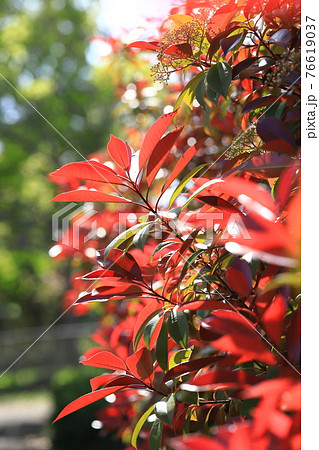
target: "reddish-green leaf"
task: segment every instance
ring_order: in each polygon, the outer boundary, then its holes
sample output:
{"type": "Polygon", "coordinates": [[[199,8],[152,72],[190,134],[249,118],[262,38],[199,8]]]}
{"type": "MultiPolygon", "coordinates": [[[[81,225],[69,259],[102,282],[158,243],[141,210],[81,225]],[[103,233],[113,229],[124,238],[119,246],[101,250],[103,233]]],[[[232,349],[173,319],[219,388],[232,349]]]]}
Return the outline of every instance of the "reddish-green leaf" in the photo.
{"type": "MultiPolygon", "coordinates": [[[[268,96],[259,97],[255,99],[244,104],[243,108],[242,109],[242,113],[246,113],[258,108],[266,106],[273,104],[277,99],[278,101],[278,96],[272,95],[266,95],[268,96]]],[[[252,58],[250,59],[254,59],[256,58],[252,58]]]]}
{"type": "Polygon", "coordinates": [[[157,300],[153,300],[146,305],[139,314],[136,321],[133,334],[133,341],[135,349],[136,349],[139,341],[143,333],[145,326],[152,317],[153,317],[161,310],[162,306],[157,300]]]}
{"type": "Polygon", "coordinates": [[[108,151],[113,160],[122,168],[125,170],[130,168],[131,160],[131,155],[129,146],[124,142],[120,139],[116,137],[111,134],[110,136],[110,140],[107,146],[108,151]]]}
{"type": "Polygon", "coordinates": [[[146,134],[140,151],[139,158],[139,165],[140,171],[144,167],[146,162],[151,155],[155,147],[159,141],[163,134],[171,123],[176,114],[177,114],[178,110],[169,113],[164,115],[159,118],[150,128],[146,134]]]}
{"type": "Polygon", "coordinates": [[[126,364],[118,357],[112,353],[107,351],[102,351],[98,353],[97,353],[90,358],[80,362],[83,364],[88,366],[97,367],[114,370],[122,370],[126,371],[127,369],[126,364]]]}
{"type": "Polygon", "coordinates": [[[156,175],[164,163],[167,156],[170,151],[174,145],[176,141],[184,127],[181,127],[177,129],[170,132],[159,141],[156,145],[149,159],[147,167],[147,174],[146,179],[149,187],[151,185],[156,175]]]}

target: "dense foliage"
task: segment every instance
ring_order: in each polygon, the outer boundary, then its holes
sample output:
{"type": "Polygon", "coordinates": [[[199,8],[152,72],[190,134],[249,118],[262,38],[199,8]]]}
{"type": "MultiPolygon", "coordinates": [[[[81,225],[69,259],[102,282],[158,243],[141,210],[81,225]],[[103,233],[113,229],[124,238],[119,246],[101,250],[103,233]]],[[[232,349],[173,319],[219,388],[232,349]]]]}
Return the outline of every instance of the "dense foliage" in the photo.
{"type": "MultiPolygon", "coordinates": [[[[105,397],[109,405],[100,411],[98,418],[105,432],[116,431],[126,448],[217,449],[300,449],[300,39],[300,5],[294,1],[270,0],[232,0],[228,2],[190,1],[176,9],[164,25],[161,40],[132,42],[126,51],[128,55],[145,50],[157,53],[158,62],[151,69],[154,78],[168,83],[166,102],[176,104],[152,124],[146,133],[127,142],[111,135],[105,152],[94,154],[91,160],[66,164],[51,176],[66,188],[53,199],[57,202],[99,202],[98,213],[86,220],[80,250],[59,243],[59,258],[80,255],[94,264],[90,273],[74,274],[73,289],[67,293],[67,304],[82,313],[91,308],[101,309],[100,326],[93,337],[96,345],[82,356],[82,364],[103,369],[100,375],[91,380],[91,392],[73,401],[59,413],[58,419],[105,397]],[[97,224],[97,237],[86,242],[85,236],[95,220],[97,224]]],[[[132,82],[126,91],[133,91],[135,100],[147,86],[132,82]]],[[[147,113],[136,111],[136,123],[147,113]]],[[[67,233],[72,236],[75,220],[67,233]]]]}

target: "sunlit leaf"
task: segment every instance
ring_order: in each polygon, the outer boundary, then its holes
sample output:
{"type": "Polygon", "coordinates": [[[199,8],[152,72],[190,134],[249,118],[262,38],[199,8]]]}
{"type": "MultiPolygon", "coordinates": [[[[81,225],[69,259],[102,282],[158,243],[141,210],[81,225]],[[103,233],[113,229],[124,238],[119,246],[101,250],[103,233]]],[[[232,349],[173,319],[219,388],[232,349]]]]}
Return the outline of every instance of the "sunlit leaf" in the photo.
{"type": "Polygon", "coordinates": [[[140,418],[137,423],[132,433],[131,442],[132,446],[136,449],[137,449],[137,439],[142,428],[147,419],[151,414],[155,408],[155,405],[151,405],[146,411],[140,418]]]}
{"type": "Polygon", "coordinates": [[[155,413],[158,418],[162,421],[166,423],[170,426],[172,426],[174,416],[175,406],[175,396],[174,394],[170,394],[169,396],[161,400],[155,404],[155,413]]]}

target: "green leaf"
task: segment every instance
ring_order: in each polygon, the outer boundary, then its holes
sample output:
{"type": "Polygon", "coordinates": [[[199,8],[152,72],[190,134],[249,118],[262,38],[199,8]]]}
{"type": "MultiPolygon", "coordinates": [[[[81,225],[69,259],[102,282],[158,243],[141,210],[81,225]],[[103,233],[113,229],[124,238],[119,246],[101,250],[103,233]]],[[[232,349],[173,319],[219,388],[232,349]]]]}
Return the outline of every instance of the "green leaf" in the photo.
{"type": "Polygon", "coordinates": [[[206,166],[206,164],[203,164],[199,166],[194,168],[192,171],[185,176],[176,188],[172,195],[170,199],[169,206],[170,207],[171,207],[175,200],[188,183],[202,168],[206,166]]]}
{"type": "Polygon", "coordinates": [[[296,273],[282,273],[273,278],[272,278],[270,282],[268,282],[264,289],[266,293],[270,290],[277,289],[280,287],[285,286],[287,285],[297,289],[300,288],[301,282],[301,278],[300,274],[296,273]]]}
{"type": "Polygon", "coordinates": [[[159,251],[166,247],[167,247],[171,245],[176,244],[176,241],[165,241],[160,243],[159,243],[154,250],[152,254],[152,257],[159,251]]]}
{"type": "Polygon", "coordinates": [[[199,81],[199,82],[196,88],[195,93],[196,98],[199,103],[204,109],[206,112],[206,108],[207,106],[204,99],[205,92],[206,76],[199,81]]]}
{"type": "Polygon", "coordinates": [[[175,406],[175,396],[172,392],[168,397],[164,398],[155,404],[155,413],[158,418],[159,419],[166,423],[170,426],[172,426],[174,416],[175,406]]]}
{"type": "Polygon", "coordinates": [[[140,432],[145,422],[149,416],[153,411],[155,407],[153,404],[140,418],[137,423],[133,431],[131,439],[131,444],[136,450],[137,448],[137,439],[140,432]]]}
{"type": "Polygon", "coordinates": [[[150,348],[150,343],[152,335],[159,321],[163,314],[164,313],[160,313],[152,318],[146,325],[144,331],[144,340],[146,345],[149,350],[150,348]]]}
{"type": "Polygon", "coordinates": [[[186,316],[183,311],[178,310],[177,307],[174,307],[169,316],[167,321],[168,329],[169,334],[176,343],[185,348],[187,347],[189,334],[189,329],[187,320],[186,316]]]}
{"type": "Polygon", "coordinates": [[[143,251],[144,249],[145,243],[149,234],[150,231],[153,225],[153,223],[148,223],[148,224],[137,232],[133,239],[133,244],[138,248],[143,251]]]}
{"type": "Polygon", "coordinates": [[[136,234],[147,225],[149,224],[153,225],[154,222],[147,222],[145,223],[140,223],[135,225],[119,234],[117,237],[112,240],[106,248],[104,253],[104,257],[105,259],[107,255],[112,249],[117,248],[123,243],[136,234]]]}
{"type": "Polygon", "coordinates": [[[207,85],[206,94],[207,98],[215,104],[217,104],[220,96],[218,93],[213,90],[208,86],[207,85]]]}
{"type": "Polygon", "coordinates": [[[149,439],[149,450],[161,450],[162,446],[161,444],[162,440],[162,436],[163,422],[159,419],[157,418],[154,422],[151,429],[149,439]]]}
{"type": "Polygon", "coordinates": [[[206,73],[207,72],[203,71],[198,74],[191,79],[180,94],[178,98],[174,107],[174,111],[179,108],[183,100],[190,109],[193,109],[193,103],[195,96],[195,91],[198,84],[202,78],[206,73]]]}
{"type": "Polygon", "coordinates": [[[199,255],[205,251],[202,249],[196,251],[187,259],[181,272],[180,279],[184,279],[183,278],[189,269],[190,268],[192,268],[193,263],[194,263],[199,255]]]}
{"type": "Polygon", "coordinates": [[[228,258],[229,258],[229,261],[227,261],[227,265],[229,265],[231,260],[234,258],[234,255],[230,254],[229,252],[225,252],[225,253],[218,257],[215,261],[213,265],[211,270],[211,274],[213,274],[218,266],[224,261],[228,258]]]}
{"type": "Polygon", "coordinates": [[[207,73],[207,81],[209,88],[226,98],[231,81],[232,77],[232,68],[228,63],[224,62],[220,62],[215,64],[211,67],[207,73]]]}
{"type": "Polygon", "coordinates": [[[169,363],[169,369],[171,369],[177,365],[182,363],[185,362],[189,361],[190,358],[192,353],[192,349],[188,348],[190,349],[185,349],[176,351],[170,358],[169,363]]]}
{"type": "Polygon", "coordinates": [[[168,336],[167,325],[166,321],[164,321],[158,338],[157,340],[156,349],[156,359],[159,365],[162,369],[162,370],[166,372],[167,371],[168,361],[168,336]]]}
{"type": "Polygon", "coordinates": [[[178,402],[190,404],[198,404],[199,394],[198,392],[194,392],[186,391],[183,390],[176,393],[176,398],[178,401],[178,402]]]}

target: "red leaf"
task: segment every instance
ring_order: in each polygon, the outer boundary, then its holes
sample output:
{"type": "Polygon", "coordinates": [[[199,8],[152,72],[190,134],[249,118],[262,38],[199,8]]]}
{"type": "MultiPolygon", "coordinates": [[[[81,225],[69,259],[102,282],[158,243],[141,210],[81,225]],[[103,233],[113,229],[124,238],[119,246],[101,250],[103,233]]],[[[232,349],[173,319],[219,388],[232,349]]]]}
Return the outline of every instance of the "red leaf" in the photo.
{"type": "Polygon", "coordinates": [[[228,284],[233,290],[239,294],[244,297],[248,297],[251,292],[252,284],[252,275],[251,270],[249,264],[245,261],[239,258],[235,258],[230,267],[226,271],[226,280],[228,284]]]}
{"type": "Polygon", "coordinates": [[[262,215],[262,216],[266,215],[270,218],[275,218],[276,206],[274,201],[269,192],[262,186],[251,181],[236,177],[223,180],[217,180],[200,194],[208,195],[212,193],[219,196],[223,195],[229,197],[234,197],[249,211],[253,210],[253,211],[262,215]]]}
{"type": "Polygon", "coordinates": [[[79,202],[95,202],[116,203],[134,203],[128,200],[123,197],[119,197],[108,194],[96,190],[80,189],[71,191],[59,194],[50,201],[54,202],[72,202],[70,201],[79,202]]]}
{"type": "Polygon", "coordinates": [[[188,391],[195,392],[207,391],[216,390],[222,390],[232,388],[243,388],[248,387],[252,384],[256,383],[259,379],[254,374],[246,372],[242,370],[233,370],[235,371],[227,370],[215,369],[207,372],[201,375],[197,376],[190,382],[181,384],[180,388],[188,391]]]}
{"type": "Polygon", "coordinates": [[[149,159],[147,167],[147,176],[146,178],[149,187],[151,185],[156,175],[164,163],[167,156],[170,151],[174,145],[176,141],[184,127],[181,127],[177,129],[170,132],[159,141],[156,145],[149,159]]]}
{"type": "Polygon", "coordinates": [[[133,279],[142,280],[141,270],[138,264],[135,259],[130,253],[117,249],[111,249],[108,253],[106,259],[104,256],[104,251],[98,251],[97,262],[103,267],[108,270],[112,270],[117,274],[132,280],[133,279]]]}
{"type": "Polygon", "coordinates": [[[98,367],[107,369],[116,370],[122,370],[126,371],[127,369],[126,364],[118,357],[112,353],[107,351],[102,351],[98,353],[97,353],[90,358],[86,360],[80,362],[85,365],[94,367],[98,367]]]}
{"type": "Polygon", "coordinates": [[[206,436],[196,435],[189,435],[186,437],[180,437],[169,440],[169,446],[174,450],[225,450],[224,445],[215,441],[211,438],[206,436]]]}
{"type": "Polygon", "coordinates": [[[294,384],[294,380],[291,378],[282,377],[282,378],[273,379],[261,381],[260,383],[251,386],[241,393],[241,398],[245,399],[252,398],[259,398],[261,397],[268,398],[270,392],[274,398],[280,396],[294,384]]]}
{"type": "Polygon", "coordinates": [[[64,408],[54,421],[53,423],[69,414],[78,410],[88,405],[109,395],[119,390],[119,387],[113,387],[111,388],[107,388],[92,392],[82,396],[69,404],[64,408]]]}
{"type": "Polygon", "coordinates": [[[183,43],[181,44],[173,45],[167,48],[164,52],[165,54],[182,58],[185,57],[191,57],[193,56],[193,52],[192,47],[189,43],[183,43]]]}
{"type": "Polygon", "coordinates": [[[210,20],[207,28],[210,35],[215,34],[219,32],[224,31],[237,10],[237,6],[232,2],[228,2],[230,3],[224,6],[223,6],[217,10],[210,20]]]}
{"type": "Polygon", "coordinates": [[[98,376],[97,376],[93,378],[90,380],[90,384],[93,392],[94,391],[96,390],[103,385],[104,385],[105,388],[107,384],[117,378],[120,377],[118,374],[106,374],[98,376]]]}
{"type": "Polygon", "coordinates": [[[123,180],[117,176],[116,172],[98,161],[88,161],[84,161],[67,164],[58,169],[50,175],[58,176],[79,178],[79,179],[95,181],[99,182],[116,184],[123,185],[123,180]]]}
{"type": "Polygon", "coordinates": [[[135,341],[137,334],[143,325],[150,320],[151,317],[155,315],[155,313],[160,311],[162,307],[162,306],[157,300],[153,300],[145,306],[139,314],[136,321],[133,334],[133,342],[135,341]]]}
{"type": "MultiPolygon", "coordinates": [[[[244,104],[242,111],[243,114],[251,111],[257,108],[270,105],[274,103],[278,98],[278,96],[272,95],[266,95],[268,96],[259,97],[249,102],[244,104]]],[[[254,60],[257,58],[251,58],[250,59],[254,60]]]]}
{"type": "Polygon", "coordinates": [[[234,212],[240,214],[242,214],[240,210],[229,202],[225,200],[222,198],[215,196],[198,196],[197,199],[222,211],[226,211],[231,213],[234,212]]]}
{"type": "Polygon", "coordinates": [[[268,142],[262,145],[262,149],[268,151],[272,151],[282,153],[296,154],[296,149],[288,142],[282,139],[276,139],[268,142]]]}
{"type": "Polygon", "coordinates": [[[164,115],[159,118],[150,128],[147,132],[144,139],[140,152],[139,157],[139,165],[140,171],[144,167],[146,162],[152,153],[154,149],[161,137],[168,127],[179,110],[177,110],[170,113],[164,115]]]}
{"type": "Polygon", "coordinates": [[[178,176],[183,170],[191,160],[199,149],[204,141],[207,139],[205,138],[200,140],[195,144],[189,148],[187,150],[179,159],[167,181],[165,183],[162,189],[163,194],[166,190],[178,176]]]}
{"type": "Polygon", "coordinates": [[[135,378],[135,377],[129,375],[125,375],[103,374],[105,375],[97,376],[90,380],[91,387],[93,391],[94,391],[103,385],[105,387],[127,386],[136,385],[143,386],[140,381],[135,378]]]}
{"type": "Polygon", "coordinates": [[[191,302],[186,303],[179,307],[179,310],[187,310],[191,311],[198,310],[209,310],[226,309],[230,309],[231,307],[227,304],[212,300],[201,300],[197,301],[191,302]]]}
{"type": "Polygon", "coordinates": [[[268,308],[267,308],[262,317],[262,323],[264,328],[268,335],[273,341],[276,345],[280,344],[284,326],[284,318],[287,308],[287,304],[285,299],[281,294],[277,294],[268,308]]]}
{"type": "Polygon", "coordinates": [[[110,140],[107,146],[108,151],[113,160],[122,168],[127,171],[130,167],[131,161],[131,155],[129,146],[124,142],[120,139],[116,137],[111,134],[110,136],[110,140]]]}
{"type": "Polygon", "coordinates": [[[184,376],[208,366],[217,363],[224,356],[212,356],[184,362],[175,366],[166,373],[163,379],[164,384],[165,383],[170,380],[173,380],[179,377],[184,376]]]}
{"type": "Polygon", "coordinates": [[[283,171],[276,185],[276,193],[277,201],[279,204],[279,210],[281,211],[286,208],[287,203],[292,191],[298,171],[300,167],[300,161],[296,159],[292,161],[291,165],[285,169],[283,171]]]}
{"type": "Polygon", "coordinates": [[[132,374],[137,378],[144,381],[147,379],[151,380],[153,373],[153,362],[151,353],[145,346],[138,350],[138,351],[127,358],[126,362],[127,366],[132,374]]]}
{"type": "Polygon", "coordinates": [[[143,290],[138,286],[123,284],[114,288],[110,287],[100,287],[96,289],[90,293],[81,296],[77,299],[76,304],[81,304],[91,302],[105,302],[109,300],[121,300],[135,298],[143,296],[143,290]]]}
{"type": "Polygon", "coordinates": [[[279,177],[282,171],[291,164],[292,160],[291,156],[285,153],[281,154],[271,152],[252,157],[246,162],[232,169],[228,172],[223,175],[225,176],[229,176],[234,174],[238,172],[242,172],[250,174],[257,178],[274,178],[279,177]]]}
{"type": "Polygon", "coordinates": [[[290,144],[294,148],[296,148],[296,145],[294,137],[288,126],[280,120],[274,117],[265,117],[257,122],[256,130],[258,134],[265,143],[275,140],[283,140],[290,144]]]}
{"type": "Polygon", "coordinates": [[[213,332],[222,336],[218,339],[213,341],[213,347],[222,351],[228,352],[234,355],[240,356],[239,362],[244,362],[254,360],[254,359],[265,362],[267,364],[275,364],[276,360],[274,356],[267,348],[258,331],[250,320],[235,311],[219,310],[212,313],[208,318],[201,321],[201,325],[207,328],[211,328],[213,332]]]}
{"type": "Polygon", "coordinates": [[[225,233],[220,241],[226,240],[226,249],[232,253],[238,255],[242,255],[251,252],[254,259],[261,259],[268,263],[291,267],[295,265],[295,261],[292,257],[295,253],[296,247],[294,242],[284,226],[279,222],[272,222],[256,214],[250,213],[238,222],[239,234],[231,236],[225,233]]]}
{"type": "Polygon", "coordinates": [[[114,276],[115,278],[115,272],[110,270],[106,270],[100,269],[101,270],[96,270],[86,274],[81,277],[81,279],[88,280],[95,280],[103,278],[107,278],[111,283],[115,283],[113,282],[121,279],[117,278],[116,277],[113,281],[112,279],[114,276]]]}
{"type": "Polygon", "coordinates": [[[150,50],[157,51],[159,42],[155,41],[150,42],[140,41],[136,41],[132,43],[131,43],[126,46],[128,48],[138,48],[144,50],[150,50]]]}

